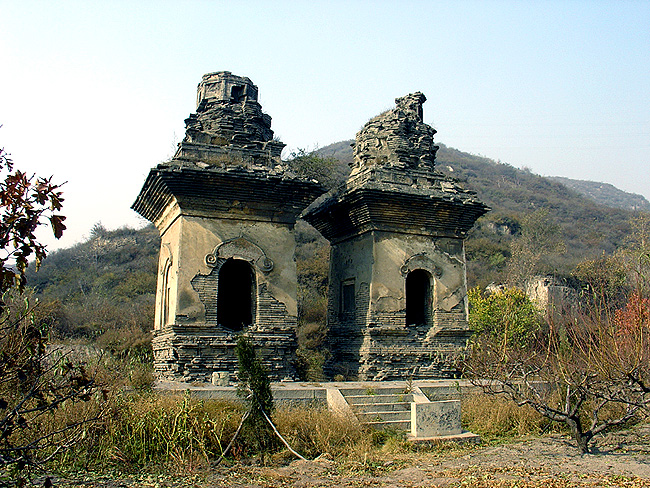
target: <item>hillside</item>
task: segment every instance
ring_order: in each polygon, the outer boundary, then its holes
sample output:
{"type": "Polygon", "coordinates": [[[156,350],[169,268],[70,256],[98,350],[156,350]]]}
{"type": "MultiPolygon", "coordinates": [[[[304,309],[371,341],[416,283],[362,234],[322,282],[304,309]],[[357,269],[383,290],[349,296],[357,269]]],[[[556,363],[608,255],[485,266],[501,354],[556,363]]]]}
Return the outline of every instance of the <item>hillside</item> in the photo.
{"type": "Polygon", "coordinates": [[[632,210],[650,211],[650,203],[646,198],[641,195],[623,191],[608,183],[597,182],[584,180],[578,180],[556,176],[546,178],[556,181],[577,192],[592,199],[597,202],[610,207],[632,210]]]}
{"type": "MultiPolygon", "coordinates": [[[[439,144],[440,148],[436,158],[436,168],[443,173],[458,180],[466,188],[476,191],[478,196],[493,209],[478,221],[467,242],[468,280],[470,285],[482,285],[502,279],[501,273],[510,254],[509,241],[517,234],[522,217],[540,208],[548,209],[551,221],[559,227],[561,236],[566,244],[567,252],[562,255],[550,257],[538,272],[566,275],[581,261],[611,252],[620,247],[629,231],[628,221],[632,215],[631,211],[599,204],[558,182],[514,167],[439,144]]],[[[343,166],[352,161],[351,140],[336,143],[319,149],[318,153],[324,157],[336,157],[343,166]]]]}
{"type": "Polygon", "coordinates": [[[46,320],[54,325],[54,338],[72,338],[92,340],[114,352],[136,348],[147,343],[148,331],[152,328],[159,245],[158,231],[151,225],[138,230],[125,228],[109,231],[97,223],[92,230],[88,239],[70,248],[53,251],[46,259],[39,270],[35,271],[31,265],[28,269],[27,283],[35,292],[41,303],[37,310],[41,320],[46,320]]]}

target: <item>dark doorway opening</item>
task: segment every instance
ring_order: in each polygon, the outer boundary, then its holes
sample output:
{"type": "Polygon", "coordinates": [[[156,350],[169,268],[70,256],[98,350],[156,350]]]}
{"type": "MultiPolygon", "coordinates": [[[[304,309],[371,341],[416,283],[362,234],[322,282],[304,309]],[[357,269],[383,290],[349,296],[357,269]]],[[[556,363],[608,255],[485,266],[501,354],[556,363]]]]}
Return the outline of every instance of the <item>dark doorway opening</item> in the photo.
{"type": "Polygon", "coordinates": [[[217,322],[222,326],[238,332],[244,327],[253,323],[255,304],[255,281],[251,265],[246,261],[234,259],[228,259],[221,267],[219,274],[217,308],[217,322]]]}
{"type": "Polygon", "coordinates": [[[406,325],[419,325],[428,323],[428,318],[430,314],[429,310],[431,306],[431,279],[430,275],[426,270],[418,269],[410,272],[406,278],[406,325]]]}
{"type": "Polygon", "coordinates": [[[231,90],[231,97],[234,102],[242,102],[244,98],[244,86],[234,85],[231,90]]]}

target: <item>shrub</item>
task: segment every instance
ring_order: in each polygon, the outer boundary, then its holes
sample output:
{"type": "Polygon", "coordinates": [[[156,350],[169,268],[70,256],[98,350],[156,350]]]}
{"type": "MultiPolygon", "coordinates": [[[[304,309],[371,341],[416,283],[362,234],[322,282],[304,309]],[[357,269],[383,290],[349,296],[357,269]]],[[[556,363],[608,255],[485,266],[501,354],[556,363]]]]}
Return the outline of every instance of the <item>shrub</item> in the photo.
{"type": "Polygon", "coordinates": [[[501,344],[503,348],[513,347],[520,348],[527,346],[535,335],[540,331],[542,321],[539,311],[522,290],[511,288],[490,294],[483,294],[477,287],[468,291],[470,307],[469,318],[469,324],[477,339],[483,337],[501,344]]]}
{"type": "Polygon", "coordinates": [[[16,467],[18,475],[25,468],[44,463],[53,455],[68,448],[71,442],[80,436],[84,428],[84,424],[92,418],[81,413],[63,425],[53,425],[51,420],[58,411],[78,402],[88,402],[95,392],[95,381],[83,365],[74,363],[69,356],[46,348],[48,329],[34,319],[29,298],[14,291],[4,293],[2,300],[3,307],[0,311],[0,467],[16,467]]]}
{"type": "Polygon", "coordinates": [[[235,350],[238,360],[239,378],[238,395],[244,399],[250,413],[246,419],[242,432],[243,444],[253,446],[252,452],[261,454],[263,460],[266,453],[272,450],[277,446],[278,440],[266,418],[271,416],[274,410],[273,398],[270,386],[270,380],[250,340],[246,336],[242,335],[238,338],[235,350]]]}
{"type": "MultiPolygon", "coordinates": [[[[633,296],[627,307],[613,318],[601,310],[575,316],[566,316],[561,323],[549,323],[548,329],[541,334],[526,336],[527,341],[506,338],[510,328],[502,327],[502,337],[484,333],[477,336],[470,345],[470,354],[463,364],[465,375],[482,387],[486,393],[509,398],[521,407],[528,406],[552,421],[564,424],[570,430],[580,452],[590,453],[590,442],[597,434],[634,420],[650,405],[650,347],[647,303],[633,296]]],[[[509,312],[503,310],[504,322],[508,320],[509,312]]]]}

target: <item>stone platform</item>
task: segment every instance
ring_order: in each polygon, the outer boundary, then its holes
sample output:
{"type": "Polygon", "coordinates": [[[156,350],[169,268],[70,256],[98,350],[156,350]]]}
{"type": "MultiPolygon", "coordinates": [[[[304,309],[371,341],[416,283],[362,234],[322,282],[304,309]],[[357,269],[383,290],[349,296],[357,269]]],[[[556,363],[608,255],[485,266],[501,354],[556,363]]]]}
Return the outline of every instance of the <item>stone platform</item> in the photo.
{"type": "MultiPolygon", "coordinates": [[[[273,396],[276,404],[291,404],[309,406],[323,406],[348,418],[352,421],[366,425],[377,430],[388,429],[408,432],[408,439],[417,443],[464,442],[479,442],[480,438],[474,434],[462,430],[460,415],[461,393],[464,388],[472,388],[468,382],[455,380],[418,380],[414,381],[354,382],[326,382],[320,383],[298,382],[282,382],[272,383],[273,396]]],[[[154,388],[161,393],[186,393],[192,397],[202,399],[239,400],[235,383],[221,386],[205,383],[191,383],[159,381],[154,388]]]]}

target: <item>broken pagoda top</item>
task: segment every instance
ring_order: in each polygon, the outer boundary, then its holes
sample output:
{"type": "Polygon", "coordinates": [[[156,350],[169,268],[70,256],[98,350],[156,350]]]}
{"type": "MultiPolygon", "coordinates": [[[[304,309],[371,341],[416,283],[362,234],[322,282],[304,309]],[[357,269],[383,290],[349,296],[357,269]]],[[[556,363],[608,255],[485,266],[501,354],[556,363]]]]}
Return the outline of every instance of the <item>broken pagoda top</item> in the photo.
{"type": "Polygon", "coordinates": [[[490,209],[478,199],[475,192],[462,189],[455,180],[435,170],[435,154],[438,149],[433,140],[436,131],[423,121],[423,104],[427,99],[422,93],[417,92],[396,99],[396,107],[373,118],[357,133],[350,175],[344,184],[307,208],[302,217],[332,242],[337,242],[365,232],[374,230],[445,237],[464,238],[478,217],[490,209]]]}
{"type": "Polygon", "coordinates": [[[274,140],[271,128],[271,117],[263,112],[261,106],[257,101],[258,89],[249,78],[236,76],[227,71],[204,74],[197,90],[197,110],[185,120],[186,134],[173,159],[211,163],[225,162],[272,167],[281,162],[280,155],[285,145],[279,141],[274,140]]]}
{"type": "Polygon", "coordinates": [[[163,218],[170,206],[177,205],[182,212],[206,215],[216,218],[231,218],[235,213],[249,220],[253,214],[257,219],[293,223],[303,209],[325,190],[315,181],[299,177],[280,159],[285,144],[274,138],[271,128],[271,117],[263,112],[258,100],[258,89],[249,78],[234,75],[226,71],[205,74],[198,86],[196,111],[185,120],[186,133],[173,158],[151,170],[141,191],[132,207],[135,211],[158,226],[165,226],[163,218]]]}
{"type": "Polygon", "coordinates": [[[435,156],[438,146],[434,145],[433,139],[436,132],[432,127],[423,122],[423,110],[422,105],[427,99],[420,91],[395,100],[396,107],[373,118],[359,131],[356,137],[356,141],[353,145],[354,153],[354,159],[351,176],[370,166],[384,166],[397,169],[416,169],[433,172],[435,156]]]}

